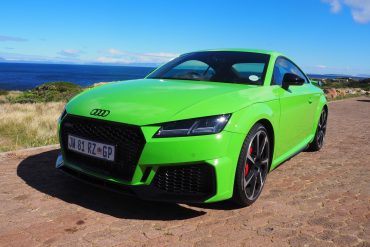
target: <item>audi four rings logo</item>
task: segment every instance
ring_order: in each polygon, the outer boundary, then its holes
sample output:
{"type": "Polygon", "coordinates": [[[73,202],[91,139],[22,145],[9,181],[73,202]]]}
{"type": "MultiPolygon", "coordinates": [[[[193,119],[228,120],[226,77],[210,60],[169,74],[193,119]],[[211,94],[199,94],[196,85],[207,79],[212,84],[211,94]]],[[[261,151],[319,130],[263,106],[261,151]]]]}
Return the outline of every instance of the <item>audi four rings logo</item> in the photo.
{"type": "Polygon", "coordinates": [[[96,116],[105,117],[108,115],[109,115],[110,111],[109,110],[99,109],[93,109],[90,113],[90,115],[96,116]]]}

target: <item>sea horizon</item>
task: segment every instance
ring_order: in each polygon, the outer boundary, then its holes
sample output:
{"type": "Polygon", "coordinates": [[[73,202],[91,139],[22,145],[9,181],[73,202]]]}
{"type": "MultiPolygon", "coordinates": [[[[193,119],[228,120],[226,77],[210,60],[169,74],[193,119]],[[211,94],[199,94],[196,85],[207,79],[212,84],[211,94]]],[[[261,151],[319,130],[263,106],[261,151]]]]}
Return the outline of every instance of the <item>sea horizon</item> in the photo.
{"type": "MultiPolygon", "coordinates": [[[[28,90],[44,83],[51,82],[61,81],[74,83],[84,87],[90,86],[95,83],[136,79],[140,79],[145,77],[157,67],[153,64],[127,64],[123,65],[101,64],[78,64],[56,63],[16,62],[8,62],[0,61],[0,90],[28,90]]],[[[358,76],[342,74],[320,74],[308,73],[307,76],[311,78],[319,79],[330,78],[349,77],[359,79],[366,78],[369,76],[358,76]]]]}
{"type": "Polygon", "coordinates": [[[44,83],[60,81],[74,83],[84,87],[100,82],[107,82],[125,80],[138,79],[143,78],[156,68],[155,67],[139,66],[127,66],[123,65],[119,66],[105,65],[69,64],[61,64],[29,63],[16,63],[0,62],[0,90],[28,90],[44,83]]]}

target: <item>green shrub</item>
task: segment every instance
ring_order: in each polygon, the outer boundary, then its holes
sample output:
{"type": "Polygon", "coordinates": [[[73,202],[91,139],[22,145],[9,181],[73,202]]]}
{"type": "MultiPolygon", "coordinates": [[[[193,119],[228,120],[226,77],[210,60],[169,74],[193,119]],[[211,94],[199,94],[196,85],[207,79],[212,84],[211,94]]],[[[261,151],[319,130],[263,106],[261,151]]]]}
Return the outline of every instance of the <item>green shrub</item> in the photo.
{"type": "Polygon", "coordinates": [[[329,79],[325,80],[323,84],[323,88],[346,88],[344,87],[353,88],[360,88],[367,91],[370,90],[370,78],[366,78],[368,79],[359,80],[355,80],[349,79],[349,80],[345,82],[337,79],[329,79]]]}
{"type": "Polygon", "coordinates": [[[0,90],[0,95],[8,95],[9,93],[9,92],[4,90],[0,90]]]}
{"type": "Polygon", "coordinates": [[[9,98],[10,103],[34,103],[49,102],[53,102],[68,101],[74,96],[82,91],[82,87],[78,85],[72,83],[66,82],[49,82],[51,83],[46,83],[38,86],[31,90],[26,91],[22,93],[18,96],[13,98],[9,98]]]}

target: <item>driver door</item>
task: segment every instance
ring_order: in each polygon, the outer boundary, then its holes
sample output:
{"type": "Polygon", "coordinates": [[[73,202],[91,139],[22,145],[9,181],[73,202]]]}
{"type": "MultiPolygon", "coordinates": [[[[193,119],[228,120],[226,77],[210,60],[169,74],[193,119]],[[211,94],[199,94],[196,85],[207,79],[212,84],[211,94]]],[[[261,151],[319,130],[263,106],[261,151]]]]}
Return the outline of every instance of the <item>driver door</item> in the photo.
{"type": "Polygon", "coordinates": [[[274,69],[273,84],[274,88],[273,90],[278,97],[280,102],[281,113],[280,118],[280,125],[279,138],[282,144],[276,150],[278,156],[285,155],[290,155],[299,151],[304,145],[312,127],[312,96],[309,89],[310,85],[308,80],[298,67],[289,60],[283,57],[279,57],[276,61],[274,69]],[[292,73],[297,75],[300,77],[305,79],[305,83],[302,85],[292,85],[287,89],[282,88],[282,81],[285,73],[292,73]]]}

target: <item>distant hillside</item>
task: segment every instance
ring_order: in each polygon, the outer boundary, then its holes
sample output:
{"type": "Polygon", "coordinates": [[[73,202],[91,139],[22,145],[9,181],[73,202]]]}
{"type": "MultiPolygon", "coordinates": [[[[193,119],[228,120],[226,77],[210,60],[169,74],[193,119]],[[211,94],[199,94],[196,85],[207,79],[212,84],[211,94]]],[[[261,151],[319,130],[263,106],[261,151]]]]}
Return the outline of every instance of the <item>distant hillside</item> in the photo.
{"type": "Polygon", "coordinates": [[[358,76],[360,77],[369,78],[370,78],[370,74],[359,74],[358,76]]]}
{"type": "Polygon", "coordinates": [[[307,74],[308,77],[312,79],[329,79],[346,78],[352,78],[357,80],[366,79],[364,78],[369,78],[370,76],[365,76],[359,75],[355,76],[342,74],[307,74]]]}

